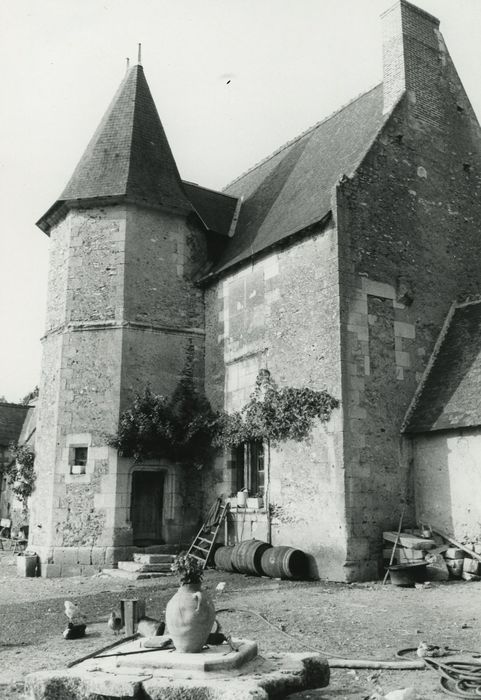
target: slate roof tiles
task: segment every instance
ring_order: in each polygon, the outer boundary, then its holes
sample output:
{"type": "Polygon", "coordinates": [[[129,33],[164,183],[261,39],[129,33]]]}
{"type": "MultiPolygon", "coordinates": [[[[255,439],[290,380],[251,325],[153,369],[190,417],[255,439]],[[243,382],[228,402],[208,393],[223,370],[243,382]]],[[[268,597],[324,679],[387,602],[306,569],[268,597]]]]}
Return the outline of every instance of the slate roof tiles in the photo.
{"type": "Polygon", "coordinates": [[[136,65],[128,72],[60,198],[37,224],[47,232],[64,210],[76,202],[123,197],[130,201],[187,212],[197,212],[208,229],[225,236],[229,234],[238,199],[243,198],[234,234],[227,243],[213,272],[221,272],[263,251],[325,218],[330,212],[332,191],[340,176],[354,172],[387,118],[382,115],[382,85],[377,86],[304,133],[230,184],[222,194],[181,180],[141,66],[136,65]]]}
{"type": "Polygon", "coordinates": [[[322,220],[330,212],[332,190],[341,175],[353,173],[380,130],[386,118],[383,114],[383,92],[381,84],[362,95],[337,112],[304,133],[229,185],[224,191],[230,195],[244,198],[235,233],[217,267],[217,272],[225,269],[322,220]]]}
{"type": "Polygon", "coordinates": [[[422,385],[419,389],[413,407],[408,415],[404,432],[415,433],[480,426],[481,418],[481,301],[456,307],[449,324],[431,362],[431,367],[422,385]]]}
{"type": "Polygon", "coordinates": [[[0,403],[0,446],[8,446],[10,442],[18,440],[26,417],[30,407],[24,405],[7,403],[0,403]]]}

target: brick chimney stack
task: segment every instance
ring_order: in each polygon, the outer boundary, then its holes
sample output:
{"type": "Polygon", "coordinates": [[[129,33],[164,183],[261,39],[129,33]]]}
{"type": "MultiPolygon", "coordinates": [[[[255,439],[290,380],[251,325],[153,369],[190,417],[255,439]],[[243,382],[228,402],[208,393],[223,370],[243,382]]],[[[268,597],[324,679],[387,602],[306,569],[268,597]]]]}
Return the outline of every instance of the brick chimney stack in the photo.
{"type": "Polygon", "coordinates": [[[397,0],[396,4],[382,15],[383,30],[384,98],[384,113],[389,113],[403,93],[407,93],[413,116],[433,126],[438,126],[442,107],[438,86],[446,60],[446,51],[442,37],[439,31],[439,20],[426,12],[404,0],[397,0]]]}

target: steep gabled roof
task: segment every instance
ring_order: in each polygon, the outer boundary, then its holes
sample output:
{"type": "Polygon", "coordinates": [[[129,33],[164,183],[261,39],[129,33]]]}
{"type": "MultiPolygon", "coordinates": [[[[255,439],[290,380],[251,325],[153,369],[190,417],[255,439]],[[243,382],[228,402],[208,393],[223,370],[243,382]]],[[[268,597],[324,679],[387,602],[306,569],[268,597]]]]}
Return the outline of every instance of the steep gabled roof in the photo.
{"type": "Polygon", "coordinates": [[[215,270],[219,272],[252,256],[294,234],[322,220],[330,212],[332,189],[342,174],[351,174],[365,155],[387,117],[383,115],[383,90],[381,84],[354,100],[342,109],[307,131],[229,185],[225,190],[226,194],[244,198],[235,233],[215,270]]]}
{"type": "Polygon", "coordinates": [[[7,446],[10,442],[18,440],[26,417],[30,407],[24,405],[16,404],[0,403],[0,446],[7,446]]]}
{"type": "Polygon", "coordinates": [[[124,197],[131,201],[153,206],[165,207],[173,210],[190,211],[192,207],[184,191],[177,167],[141,66],[136,64],[127,73],[77,166],[70,180],[55,204],[38,222],[39,227],[48,232],[57,210],[67,203],[124,197]]]}
{"type": "Polygon", "coordinates": [[[448,320],[428,366],[430,368],[424,378],[405,422],[404,433],[418,433],[477,426],[481,425],[481,302],[457,305],[448,320]]]}

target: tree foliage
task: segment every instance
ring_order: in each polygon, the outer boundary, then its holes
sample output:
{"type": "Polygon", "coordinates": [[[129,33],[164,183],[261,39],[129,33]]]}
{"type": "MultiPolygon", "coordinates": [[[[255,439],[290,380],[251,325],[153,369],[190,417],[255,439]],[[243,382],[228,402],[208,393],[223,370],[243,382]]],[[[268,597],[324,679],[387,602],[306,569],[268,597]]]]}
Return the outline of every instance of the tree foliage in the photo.
{"type": "Polygon", "coordinates": [[[34,389],[27,394],[21,399],[20,403],[24,405],[28,405],[30,404],[32,400],[38,398],[39,394],[39,387],[35,385],[34,389]]]}
{"type": "Polygon", "coordinates": [[[27,499],[31,496],[34,488],[36,475],[34,469],[34,461],[35,455],[33,449],[28,445],[20,445],[13,443],[9,448],[12,454],[12,460],[8,466],[4,469],[4,473],[7,477],[14,494],[23,504],[26,508],[27,499]]]}
{"type": "Polygon", "coordinates": [[[216,417],[207,399],[197,391],[191,377],[184,375],[169,401],[164,396],[153,393],[148,386],[143,393],[135,396],[132,406],[121,415],[117,434],[110,439],[109,444],[117,448],[122,456],[132,457],[137,461],[152,458],[164,458],[174,461],[201,467],[208,461],[212,448],[213,439],[216,429],[216,417]]]}

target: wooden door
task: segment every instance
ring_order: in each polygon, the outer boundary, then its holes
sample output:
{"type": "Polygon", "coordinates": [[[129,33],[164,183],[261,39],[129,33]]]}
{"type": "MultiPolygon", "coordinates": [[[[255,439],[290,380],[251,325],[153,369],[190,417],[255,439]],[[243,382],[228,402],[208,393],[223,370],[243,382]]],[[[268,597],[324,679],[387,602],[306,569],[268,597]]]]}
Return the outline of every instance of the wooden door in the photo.
{"type": "Polygon", "coordinates": [[[134,471],[132,478],[131,519],[132,525],[134,546],[146,546],[162,543],[162,517],[164,482],[165,473],[161,471],[140,471],[134,471]]]}

